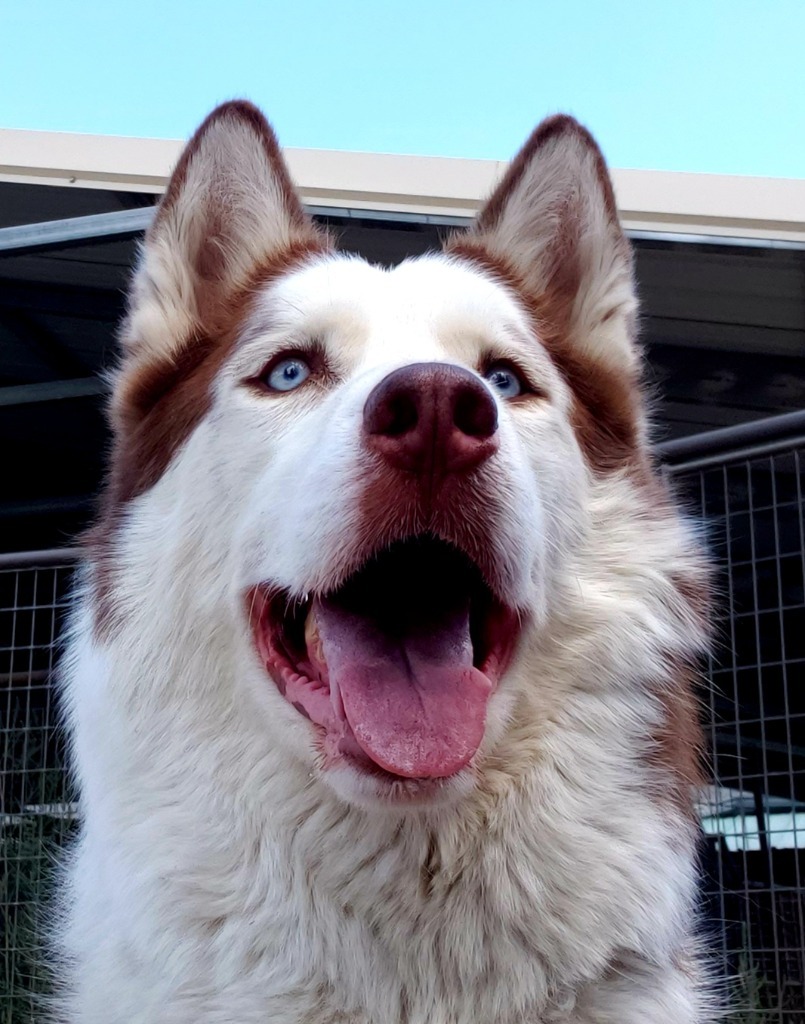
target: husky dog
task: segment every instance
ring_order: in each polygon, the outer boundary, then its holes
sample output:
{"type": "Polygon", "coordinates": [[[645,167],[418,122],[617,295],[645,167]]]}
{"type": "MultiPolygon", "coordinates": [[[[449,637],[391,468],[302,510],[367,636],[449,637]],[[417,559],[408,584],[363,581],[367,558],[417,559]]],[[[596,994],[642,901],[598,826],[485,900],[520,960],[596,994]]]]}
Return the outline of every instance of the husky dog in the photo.
{"type": "Polygon", "coordinates": [[[111,408],[115,442],[103,508],[89,550],[63,672],[83,814],[81,835],[68,868],[59,944],[63,1021],[87,1024],[698,1024],[707,1017],[693,922],[696,826],[690,792],[698,777],[699,733],[692,681],[707,634],[707,567],[692,533],[651,463],[641,388],[632,264],[603,157],[589,133],[569,116],[552,117],[535,130],[469,231],[451,237],[443,251],[386,270],[339,252],[303,212],[270,126],[252,105],[233,101],[212,112],[185,149],[146,238],[131,294],[111,408]]]}

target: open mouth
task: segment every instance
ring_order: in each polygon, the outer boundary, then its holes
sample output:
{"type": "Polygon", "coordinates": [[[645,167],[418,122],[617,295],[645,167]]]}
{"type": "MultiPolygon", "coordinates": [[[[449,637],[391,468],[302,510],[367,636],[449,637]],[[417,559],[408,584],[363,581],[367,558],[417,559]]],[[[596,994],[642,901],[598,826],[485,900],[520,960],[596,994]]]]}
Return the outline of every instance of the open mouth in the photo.
{"type": "Polygon", "coordinates": [[[248,596],[255,644],[265,667],[285,699],[318,728],[323,752],[329,762],[348,759],[358,768],[400,779],[442,779],[456,774],[470,762],[483,740],[489,700],[511,657],[519,630],[517,613],[495,597],[477,566],[456,547],[427,535],[398,542],[368,561],[335,590],[298,603],[268,584],[254,587],[248,596]]]}

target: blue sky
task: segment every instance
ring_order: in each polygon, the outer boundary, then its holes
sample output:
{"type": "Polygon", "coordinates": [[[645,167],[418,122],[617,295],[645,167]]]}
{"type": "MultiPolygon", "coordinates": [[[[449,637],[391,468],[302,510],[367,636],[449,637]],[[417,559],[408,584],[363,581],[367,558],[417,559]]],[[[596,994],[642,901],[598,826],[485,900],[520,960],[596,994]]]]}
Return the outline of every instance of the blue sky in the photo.
{"type": "Polygon", "coordinates": [[[596,133],[612,166],[805,178],[805,0],[505,0],[338,0],[214,0],[4,0],[0,17],[0,127],[177,138],[186,136],[214,103],[236,96],[248,96],[264,108],[286,146],[508,159],[541,116],[563,109],[576,115],[596,133]]]}

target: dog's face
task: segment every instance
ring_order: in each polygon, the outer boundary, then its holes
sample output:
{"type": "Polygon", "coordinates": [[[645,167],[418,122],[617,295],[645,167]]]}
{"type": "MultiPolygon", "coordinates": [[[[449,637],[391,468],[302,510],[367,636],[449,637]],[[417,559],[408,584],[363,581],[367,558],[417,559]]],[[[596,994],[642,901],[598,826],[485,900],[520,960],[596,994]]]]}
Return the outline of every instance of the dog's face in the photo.
{"type": "Polygon", "coordinates": [[[255,642],[265,671],[302,724],[327,776],[345,789],[389,789],[400,798],[453,788],[490,729],[523,623],[538,618],[547,600],[558,551],[566,550],[582,516],[584,477],[580,450],[568,422],[568,391],[507,291],[459,262],[429,257],[387,272],[351,258],[320,260],[281,279],[263,295],[246,324],[244,339],[222,375],[216,442],[223,486],[237,496],[239,559],[255,642]]]}
{"type": "Polygon", "coordinates": [[[532,640],[548,628],[568,565],[590,527],[590,493],[604,476],[645,472],[632,326],[634,307],[630,259],[601,157],[589,135],[570,119],[555,119],[538,128],[469,234],[452,239],[445,252],[385,270],[337,253],[301,212],[269,127],[252,107],[231,103],[212,114],[187,148],[146,242],[124,337],[126,355],[114,397],[118,448],[109,497],[114,510],[156,502],[161,509],[194,506],[179,522],[187,558],[216,568],[199,575],[208,591],[200,602],[233,615],[241,655],[233,685],[264,723],[267,737],[309,766],[349,801],[423,804],[457,797],[475,785],[485,757],[505,737],[516,701],[535,681],[526,670],[532,640]]]}

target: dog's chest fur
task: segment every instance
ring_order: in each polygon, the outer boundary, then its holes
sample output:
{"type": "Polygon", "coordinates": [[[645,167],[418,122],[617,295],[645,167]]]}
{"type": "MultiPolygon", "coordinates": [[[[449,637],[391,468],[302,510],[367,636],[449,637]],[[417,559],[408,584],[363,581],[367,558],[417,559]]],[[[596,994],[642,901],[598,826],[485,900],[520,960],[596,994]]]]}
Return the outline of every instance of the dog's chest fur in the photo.
{"type": "MultiPolygon", "coordinates": [[[[356,812],[307,800],[290,800],[276,833],[269,824],[224,835],[148,837],[149,861],[119,863],[131,890],[118,912],[107,906],[102,924],[107,936],[97,973],[115,984],[118,1016],[111,1017],[103,993],[88,1003],[86,1020],[250,1022],[260,1020],[421,1024],[527,1024],[600,1019],[582,1014],[579,1004],[618,1005],[608,977],[630,981],[655,999],[669,949],[684,938],[684,913],[691,889],[687,857],[670,835],[658,843],[663,826],[649,806],[625,786],[619,796],[593,805],[579,799],[579,778],[565,784],[549,773],[488,817],[482,813],[473,821],[377,823],[356,812]],[[143,904],[163,885],[172,890],[175,906],[143,904]],[[656,829],[652,843],[643,841],[648,821],[656,829]],[[159,979],[166,963],[173,964],[169,983],[159,979]],[[561,815],[572,816],[572,827],[563,826],[561,815]]],[[[105,851],[105,869],[115,871],[116,851],[105,851]]],[[[675,1006],[665,991],[658,1006],[675,1006]]]]}
{"type": "MultiPolygon", "coordinates": [[[[681,828],[673,808],[652,800],[641,763],[641,736],[656,710],[649,696],[599,697],[580,687],[526,755],[533,765],[521,776],[520,765],[492,760],[483,786],[469,805],[399,818],[347,807],[265,745],[265,738],[244,709],[218,694],[206,693],[203,709],[191,714],[167,689],[194,686],[201,672],[231,672],[225,644],[186,652],[181,678],[163,678],[164,706],[141,710],[137,726],[93,706],[92,674],[116,676],[115,691],[123,697],[143,668],[143,650],[121,651],[115,660],[85,652],[83,763],[96,765],[107,786],[95,800],[115,824],[113,838],[88,831],[84,839],[84,880],[91,890],[116,893],[116,902],[87,915],[86,926],[104,930],[100,945],[88,931],[73,939],[101,951],[91,973],[114,985],[118,1015],[111,1017],[103,989],[88,997],[86,1022],[158,1020],[166,1024],[277,1021],[426,1024],[643,1023],[632,1008],[657,1005],[651,1020],[676,1022],[694,997],[670,964],[688,944],[688,915],[694,882],[691,865],[692,829],[681,828]],[[215,721],[237,727],[215,731],[215,721]],[[102,729],[93,714],[107,715],[102,729]]],[[[512,715],[527,737],[535,709],[519,708],[512,715]]],[[[542,653],[546,667],[564,655],[562,643],[542,653]]],[[[635,643],[636,666],[648,655],[635,643]]]]}

